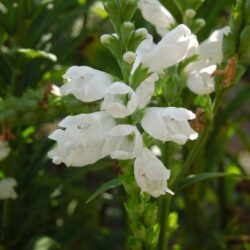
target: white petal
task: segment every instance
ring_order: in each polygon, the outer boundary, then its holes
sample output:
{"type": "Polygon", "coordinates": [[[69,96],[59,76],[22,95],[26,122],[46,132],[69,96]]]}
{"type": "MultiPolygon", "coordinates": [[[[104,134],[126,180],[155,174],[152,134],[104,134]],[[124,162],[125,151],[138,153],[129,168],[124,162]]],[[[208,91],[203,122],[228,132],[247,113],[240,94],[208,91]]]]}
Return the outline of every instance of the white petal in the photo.
{"type": "Polygon", "coordinates": [[[129,115],[130,115],[136,110],[137,106],[137,102],[136,95],[132,88],[127,85],[124,83],[118,82],[114,82],[107,90],[107,92],[101,105],[101,109],[106,111],[111,115],[116,118],[123,118],[129,115]]]}
{"type": "MultiPolygon", "coordinates": [[[[136,61],[137,65],[139,60],[144,66],[149,68],[153,72],[160,72],[165,69],[178,63],[186,57],[191,49],[196,48],[198,44],[196,36],[192,35],[190,31],[186,25],[181,24],[171,31],[166,34],[158,44],[153,47],[150,51],[145,52],[145,41],[144,44],[144,52],[140,46],[136,52],[139,59],[136,61]]],[[[146,44],[149,45],[149,40],[146,44]]]]}
{"type": "Polygon", "coordinates": [[[65,73],[64,77],[69,79],[67,83],[60,88],[61,95],[65,95],[72,94],[78,99],[84,102],[90,102],[98,100],[103,98],[106,93],[106,88],[112,84],[112,76],[104,72],[97,70],[91,68],[86,66],[73,66],[65,73]]]}
{"type": "Polygon", "coordinates": [[[110,130],[108,134],[109,135],[107,139],[103,148],[103,154],[105,155],[110,154],[112,159],[132,159],[136,157],[140,152],[142,148],[143,144],[143,141],[140,133],[136,127],[131,125],[117,125],[110,130]]]}
{"type": "Polygon", "coordinates": [[[156,27],[157,32],[161,35],[163,34],[162,30],[168,30],[171,25],[175,24],[175,20],[170,12],[157,0],[141,0],[138,2],[138,6],[141,11],[144,18],[146,20],[156,27]]]}
{"type": "Polygon", "coordinates": [[[153,73],[138,86],[135,92],[137,100],[138,106],[140,108],[144,108],[150,101],[152,96],[153,96],[155,89],[155,83],[159,78],[159,76],[155,73],[153,73]]]}

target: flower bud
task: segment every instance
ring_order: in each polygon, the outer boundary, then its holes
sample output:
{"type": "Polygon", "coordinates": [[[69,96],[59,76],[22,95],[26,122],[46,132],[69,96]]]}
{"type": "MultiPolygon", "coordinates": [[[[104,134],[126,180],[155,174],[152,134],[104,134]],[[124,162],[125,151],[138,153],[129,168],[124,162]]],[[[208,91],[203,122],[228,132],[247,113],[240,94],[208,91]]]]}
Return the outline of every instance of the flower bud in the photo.
{"type": "Polygon", "coordinates": [[[202,18],[198,18],[196,19],[195,20],[193,26],[193,30],[192,28],[193,33],[197,33],[199,31],[206,25],[206,21],[202,18]]]}
{"type": "Polygon", "coordinates": [[[131,228],[131,229],[133,233],[136,237],[137,238],[143,240],[145,239],[146,231],[146,230],[143,224],[138,221],[136,221],[132,223],[131,228]]]}
{"type": "Polygon", "coordinates": [[[187,9],[185,12],[185,16],[187,16],[189,18],[194,18],[196,14],[196,11],[193,9],[187,9]]]}
{"type": "Polygon", "coordinates": [[[135,61],[136,56],[134,52],[130,51],[128,51],[123,54],[123,59],[126,63],[131,64],[135,61]]]}
{"type": "Polygon", "coordinates": [[[113,38],[112,36],[108,34],[103,34],[105,35],[102,35],[100,39],[101,43],[105,45],[109,45],[111,42],[113,38]]]}
{"type": "Polygon", "coordinates": [[[130,30],[132,30],[134,28],[134,24],[132,22],[128,21],[126,22],[123,23],[123,24],[125,28],[125,29],[130,30]]]}
{"type": "Polygon", "coordinates": [[[142,38],[146,38],[148,34],[148,32],[146,28],[140,28],[135,31],[135,36],[138,37],[142,38]]]}
{"type": "Polygon", "coordinates": [[[146,208],[145,210],[144,217],[144,222],[146,226],[149,226],[154,224],[155,222],[156,224],[157,216],[157,205],[152,203],[149,203],[146,208]]]}

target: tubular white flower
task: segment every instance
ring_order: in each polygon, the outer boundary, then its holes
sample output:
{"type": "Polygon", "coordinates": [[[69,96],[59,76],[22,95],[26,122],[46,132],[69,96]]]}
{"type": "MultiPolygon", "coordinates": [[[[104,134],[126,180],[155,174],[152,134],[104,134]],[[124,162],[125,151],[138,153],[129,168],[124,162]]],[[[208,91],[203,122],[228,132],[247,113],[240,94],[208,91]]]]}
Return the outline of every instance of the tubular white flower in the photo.
{"type": "Polygon", "coordinates": [[[84,102],[90,102],[95,101],[101,99],[105,96],[107,87],[112,84],[112,76],[104,72],[85,66],[73,66],[69,68],[63,77],[68,79],[68,83],[67,83],[60,88],[61,94],[64,95],[72,94],[78,99],[84,102]]]}
{"type": "Polygon", "coordinates": [[[199,71],[195,71],[188,75],[187,82],[187,87],[194,93],[200,95],[204,95],[209,94],[213,92],[215,88],[215,82],[213,78],[211,75],[216,69],[216,65],[211,65],[211,66],[204,68],[199,71]]]}
{"type": "Polygon", "coordinates": [[[159,35],[164,36],[169,30],[170,26],[175,24],[176,23],[174,18],[170,12],[157,0],[139,0],[138,5],[138,6],[141,11],[142,15],[146,21],[147,20],[150,23],[155,26],[157,31],[159,35]]]}
{"type": "Polygon", "coordinates": [[[111,158],[114,159],[119,159],[123,160],[128,159],[133,159],[139,154],[143,147],[143,142],[142,137],[140,133],[136,127],[131,125],[117,125],[110,130],[105,144],[103,148],[104,152],[104,155],[110,154],[111,158]]]}
{"type": "Polygon", "coordinates": [[[138,66],[142,63],[143,67],[147,67],[153,72],[162,72],[166,68],[170,67],[178,63],[187,57],[188,54],[198,46],[198,44],[196,36],[192,34],[189,28],[182,24],[169,32],[163,37],[159,43],[155,45],[153,41],[153,37],[150,35],[139,45],[136,51],[137,57],[133,67],[132,74],[138,66]]]}
{"type": "Polygon", "coordinates": [[[141,153],[141,154],[136,157],[134,165],[134,173],[136,181],[138,185],[142,190],[143,192],[147,192],[148,193],[154,197],[159,197],[157,196],[163,195],[167,192],[171,194],[173,194],[173,193],[167,186],[167,180],[169,179],[170,175],[170,170],[167,169],[164,165],[151,151],[146,148],[144,148],[141,153]]]}
{"type": "Polygon", "coordinates": [[[183,108],[167,107],[165,108],[147,108],[141,122],[141,125],[146,132],[154,138],[163,141],[163,142],[168,141],[172,141],[182,145],[186,143],[188,139],[192,140],[196,139],[199,135],[189,126],[188,120],[191,120],[195,118],[195,114],[188,110],[183,108]]]}
{"type": "Polygon", "coordinates": [[[187,83],[187,87],[193,92],[199,95],[209,94],[213,92],[215,87],[214,86],[214,81],[211,75],[216,69],[216,64],[221,63],[223,58],[222,44],[223,40],[223,36],[230,32],[230,27],[225,27],[215,31],[209,36],[209,38],[201,43],[194,53],[198,55],[198,60],[189,64],[185,69],[188,76],[187,83]]]}
{"type": "Polygon", "coordinates": [[[0,161],[4,160],[9,154],[11,150],[9,146],[8,142],[2,141],[0,139],[0,161]]]}
{"type": "Polygon", "coordinates": [[[114,82],[107,90],[107,92],[101,105],[101,110],[105,110],[111,115],[116,118],[123,118],[127,116],[132,114],[136,109],[137,108],[137,104],[136,95],[132,88],[125,84],[126,83],[118,82],[114,82]]]}
{"type": "Polygon", "coordinates": [[[0,199],[15,199],[17,198],[17,194],[14,189],[17,185],[17,183],[15,179],[13,178],[6,178],[1,180],[0,181],[0,199]]]}
{"type": "Polygon", "coordinates": [[[135,91],[136,96],[139,109],[140,108],[144,108],[150,101],[152,96],[153,96],[155,89],[155,83],[159,78],[159,76],[155,73],[153,73],[140,84],[135,91]]]}
{"type": "Polygon", "coordinates": [[[103,146],[108,132],[111,128],[115,126],[115,120],[105,112],[95,112],[97,113],[86,114],[82,114],[74,116],[69,116],[64,119],[60,122],[59,126],[65,128],[65,130],[59,129],[53,132],[49,137],[51,139],[56,141],[57,145],[48,154],[49,158],[51,158],[55,164],[59,164],[64,163],[68,166],[72,166],[79,167],[94,163],[100,159],[106,157],[103,153],[103,146]]]}

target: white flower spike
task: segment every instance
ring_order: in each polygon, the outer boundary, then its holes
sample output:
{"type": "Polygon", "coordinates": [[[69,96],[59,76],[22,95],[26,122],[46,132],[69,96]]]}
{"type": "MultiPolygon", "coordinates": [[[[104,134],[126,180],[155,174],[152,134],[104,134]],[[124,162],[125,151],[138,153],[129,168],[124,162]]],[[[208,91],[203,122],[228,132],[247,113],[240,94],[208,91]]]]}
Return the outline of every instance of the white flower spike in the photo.
{"type": "Polygon", "coordinates": [[[118,82],[114,82],[107,90],[107,92],[101,105],[101,110],[105,110],[111,115],[116,118],[123,118],[130,115],[136,110],[137,106],[137,102],[136,95],[132,88],[125,84],[126,83],[118,82]]]}
{"type": "Polygon", "coordinates": [[[112,83],[112,76],[104,72],[85,66],[73,66],[67,70],[63,77],[69,80],[68,82],[60,88],[61,94],[64,95],[72,94],[78,99],[84,102],[91,102],[102,99],[105,96],[107,87],[109,87],[112,83]]]}
{"type": "Polygon", "coordinates": [[[108,137],[105,144],[103,149],[104,151],[104,155],[110,154],[111,158],[114,159],[119,159],[123,160],[128,159],[132,159],[136,157],[141,151],[143,147],[143,142],[142,137],[140,133],[136,127],[131,125],[117,125],[110,130],[108,134],[108,137]]]}
{"type": "Polygon", "coordinates": [[[134,72],[137,67],[141,64],[145,67],[148,67],[152,73],[153,72],[160,73],[165,69],[174,65],[178,63],[187,57],[191,52],[193,50],[198,47],[198,44],[196,36],[192,34],[189,28],[185,25],[181,24],[174,29],[167,33],[161,40],[158,44],[154,44],[152,35],[150,35],[139,45],[136,51],[137,58],[133,66],[132,73],[134,72]]]}
{"type": "Polygon", "coordinates": [[[68,166],[72,166],[79,167],[94,163],[100,159],[106,157],[103,153],[103,146],[108,132],[111,128],[115,126],[115,120],[105,112],[95,112],[97,113],[86,114],[82,114],[74,116],[69,116],[62,120],[59,126],[65,128],[65,130],[59,129],[53,132],[49,137],[51,139],[56,141],[57,143],[56,147],[49,152],[48,155],[52,159],[55,164],[59,164],[64,163],[68,166]]]}
{"type": "Polygon", "coordinates": [[[0,180],[0,200],[3,199],[15,199],[17,198],[17,194],[14,189],[17,185],[17,183],[15,179],[13,178],[7,178],[0,180]]]}
{"type": "Polygon", "coordinates": [[[134,173],[136,181],[138,185],[142,190],[143,192],[147,192],[148,193],[154,197],[159,197],[157,196],[163,195],[167,192],[171,194],[173,194],[173,193],[167,186],[167,181],[170,177],[170,170],[167,169],[164,165],[149,149],[145,148],[144,148],[141,153],[141,154],[136,157],[134,165],[134,173]]]}
{"type": "Polygon", "coordinates": [[[142,15],[144,18],[146,20],[153,25],[154,25],[159,35],[163,36],[169,31],[170,27],[171,26],[176,24],[175,20],[171,13],[157,0],[139,0],[138,5],[138,6],[141,11],[142,15]]]}
{"type": "Polygon", "coordinates": [[[188,139],[192,140],[197,139],[198,135],[189,125],[188,120],[191,120],[195,118],[195,114],[188,110],[183,108],[178,108],[172,107],[160,108],[157,107],[153,108],[147,108],[141,122],[141,125],[146,132],[154,138],[160,140],[164,142],[168,141],[172,141],[182,145],[186,143],[188,139]]]}

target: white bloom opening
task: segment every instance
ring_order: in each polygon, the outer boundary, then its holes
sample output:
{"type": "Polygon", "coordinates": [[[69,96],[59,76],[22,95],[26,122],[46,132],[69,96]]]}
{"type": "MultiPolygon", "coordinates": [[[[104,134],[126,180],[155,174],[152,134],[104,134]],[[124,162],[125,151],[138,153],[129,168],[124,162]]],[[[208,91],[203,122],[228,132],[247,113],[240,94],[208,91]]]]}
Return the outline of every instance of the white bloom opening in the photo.
{"type": "Polygon", "coordinates": [[[95,112],[97,113],[86,114],[82,114],[74,116],[68,116],[60,122],[59,126],[65,128],[65,130],[59,129],[53,132],[49,137],[51,139],[56,141],[57,145],[48,154],[49,158],[51,158],[55,164],[59,164],[64,163],[68,166],[72,166],[79,167],[95,163],[98,160],[107,156],[103,154],[103,146],[108,132],[111,128],[115,126],[115,120],[105,112],[95,112]]]}
{"type": "Polygon", "coordinates": [[[107,139],[103,149],[104,151],[104,155],[110,154],[111,158],[114,159],[119,159],[123,160],[128,159],[133,159],[139,154],[143,147],[143,142],[142,137],[140,133],[136,127],[131,125],[118,125],[114,127],[109,131],[107,139]]]}
{"type": "Polygon", "coordinates": [[[137,106],[136,94],[135,93],[132,88],[125,84],[126,83],[118,82],[114,82],[108,89],[107,87],[107,92],[101,105],[101,109],[106,111],[111,115],[116,118],[123,118],[130,115],[136,110],[137,106]]]}
{"type": "Polygon", "coordinates": [[[157,31],[159,35],[164,36],[169,30],[170,26],[175,24],[176,23],[174,18],[170,12],[157,0],[139,0],[138,5],[138,7],[141,11],[142,15],[146,21],[147,20],[150,23],[155,26],[157,31]]]}
{"type": "Polygon", "coordinates": [[[154,197],[159,197],[157,196],[163,195],[167,192],[171,194],[173,194],[173,193],[167,186],[167,181],[170,177],[170,170],[166,168],[162,162],[149,150],[146,148],[144,148],[141,153],[141,154],[136,157],[134,165],[134,173],[136,181],[138,185],[142,190],[143,192],[147,192],[148,193],[154,197]]]}
{"type": "Polygon", "coordinates": [[[8,142],[0,140],[0,161],[4,160],[9,154],[11,150],[9,146],[8,142]]]}
{"type": "Polygon", "coordinates": [[[64,95],[72,94],[78,99],[84,102],[90,102],[102,99],[105,96],[107,87],[111,85],[113,81],[112,80],[112,76],[104,72],[85,66],[72,66],[66,72],[63,77],[69,80],[68,82],[60,88],[61,94],[64,95]]]}
{"type": "Polygon", "coordinates": [[[189,28],[185,25],[181,24],[174,29],[167,33],[161,40],[158,44],[154,44],[152,35],[150,35],[139,45],[136,51],[137,57],[133,67],[132,74],[138,66],[142,63],[143,66],[149,68],[151,72],[156,72],[160,73],[165,69],[174,65],[185,59],[190,52],[195,48],[197,48],[198,44],[196,36],[192,34],[189,28]]]}
{"type": "Polygon", "coordinates": [[[193,92],[199,95],[209,94],[213,92],[215,88],[215,84],[214,79],[210,76],[216,69],[216,64],[221,63],[223,58],[222,44],[223,40],[223,36],[229,33],[231,28],[227,27],[215,31],[211,34],[207,40],[203,41],[195,51],[194,54],[198,54],[198,60],[189,64],[185,69],[188,76],[187,81],[187,87],[193,92]]]}
{"type": "Polygon", "coordinates": [[[156,107],[157,108],[147,108],[141,122],[141,125],[146,132],[154,138],[160,140],[164,142],[167,141],[172,141],[182,145],[186,143],[188,139],[193,140],[197,139],[198,135],[189,125],[188,120],[192,120],[196,117],[194,113],[186,109],[182,108],[168,107],[164,108],[160,108],[156,107]]]}
{"type": "Polygon", "coordinates": [[[216,69],[216,65],[211,65],[211,66],[204,68],[198,71],[194,71],[190,74],[188,75],[187,82],[187,87],[194,93],[200,95],[204,95],[209,94],[213,92],[215,88],[215,82],[213,78],[211,75],[216,69]]]}
{"type": "Polygon", "coordinates": [[[17,183],[15,179],[13,178],[7,178],[0,180],[0,199],[15,199],[17,198],[17,194],[15,190],[14,189],[17,185],[17,183]]]}

